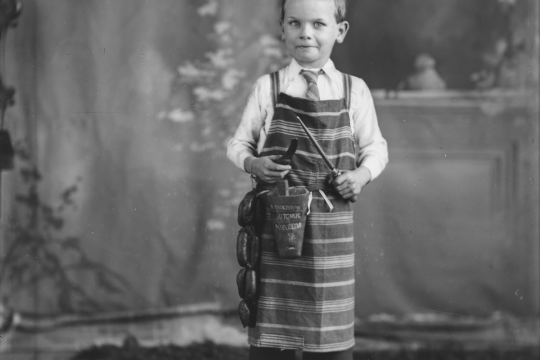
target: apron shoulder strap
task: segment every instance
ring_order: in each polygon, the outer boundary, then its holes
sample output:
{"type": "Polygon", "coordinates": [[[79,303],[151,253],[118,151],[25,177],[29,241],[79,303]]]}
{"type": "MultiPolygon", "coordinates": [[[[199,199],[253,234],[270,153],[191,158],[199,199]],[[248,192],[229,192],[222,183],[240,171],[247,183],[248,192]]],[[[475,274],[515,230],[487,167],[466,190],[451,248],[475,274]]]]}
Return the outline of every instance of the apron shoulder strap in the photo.
{"type": "Polygon", "coordinates": [[[343,73],[343,81],[344,97],[346,102],[347,110],[350,110],[351,104],[351,97],[352,79],[350,75],[348,74],[343,73]]]}
{"type": "Polygon", "coordinates": [[[279,93],[280,95],[280,87],[279,70],[275,72],[270,74],[271,80],[271,89],[272,95],[273,107],[275,108],[277,104],[279,93]]]}

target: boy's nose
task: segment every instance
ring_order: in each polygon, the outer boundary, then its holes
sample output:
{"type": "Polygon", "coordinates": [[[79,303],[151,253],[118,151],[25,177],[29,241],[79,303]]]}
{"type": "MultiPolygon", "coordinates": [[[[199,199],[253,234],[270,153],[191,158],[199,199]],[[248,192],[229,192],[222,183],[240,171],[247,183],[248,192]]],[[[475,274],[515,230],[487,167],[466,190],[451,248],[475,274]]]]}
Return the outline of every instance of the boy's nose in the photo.
{"type": "Polygon", "coordinates": [[[301,29],[300,38],[304,40],[307,39],[311,39],[312,34],[311,31],[310,27],[307,25],[303,25],[301,29]]]}

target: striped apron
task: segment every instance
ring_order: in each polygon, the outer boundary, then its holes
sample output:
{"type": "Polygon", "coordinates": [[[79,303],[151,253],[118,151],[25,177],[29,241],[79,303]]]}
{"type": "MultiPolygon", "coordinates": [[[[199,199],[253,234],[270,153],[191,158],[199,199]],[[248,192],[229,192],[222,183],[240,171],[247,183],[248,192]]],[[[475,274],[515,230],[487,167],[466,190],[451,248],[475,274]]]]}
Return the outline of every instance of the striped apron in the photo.
{"type": "MultiPolygon", "coordinates": [[[[253,346],[287,349],[301,349],[308,352],[332,352],[346,350],[354,345],[354,266],[353,211],[351,203],[340,196],[328,182],[331,178],[329,170],[304,132],[296,118],[300,116],[336,168],[342,170],[355,170],[355,148],[348,111],[350,103],[350,76],[344,75],[344,99],[316,101],[290,96],[279,91],[279,73],[272,73],[271,77],[274,96],[275,112],[260,156],[283,155],[293,138],[298,138],[299,145],[286,178],[291,186],[306,186],[313,196],[310,213],[307,218],[302,256],[296,259],[279,258],[269,215],[260,231],[263,243],[260,270],[260,283],[256,326],[249,329],[248,343],[253,346]],[[334,205],[332,212],[324,196],[334,205]]],[[[270,185],[259,184],[259,188],[268,188],[270,185]]]]}

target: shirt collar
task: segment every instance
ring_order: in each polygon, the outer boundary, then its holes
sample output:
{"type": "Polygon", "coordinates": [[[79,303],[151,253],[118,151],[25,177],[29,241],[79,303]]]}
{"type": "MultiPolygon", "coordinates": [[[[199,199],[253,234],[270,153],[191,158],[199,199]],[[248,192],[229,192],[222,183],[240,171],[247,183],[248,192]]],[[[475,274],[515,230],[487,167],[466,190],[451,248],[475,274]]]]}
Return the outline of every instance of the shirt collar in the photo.
{"type": "MultiPolygon", "coordinates": [[[[338,82],[342,82],[342,76],[340,72],[336,68],[332,60],[330,58],[322,68],[322,69],[327,76],[332,80],[338,82]]],[[[287,75],[289,82],[293,82],[300,73],[304,68],[293,58],[288,68],[287,75]]],[[[305,69],[308,70],[313,70],[311,69],[305,69]]]]}

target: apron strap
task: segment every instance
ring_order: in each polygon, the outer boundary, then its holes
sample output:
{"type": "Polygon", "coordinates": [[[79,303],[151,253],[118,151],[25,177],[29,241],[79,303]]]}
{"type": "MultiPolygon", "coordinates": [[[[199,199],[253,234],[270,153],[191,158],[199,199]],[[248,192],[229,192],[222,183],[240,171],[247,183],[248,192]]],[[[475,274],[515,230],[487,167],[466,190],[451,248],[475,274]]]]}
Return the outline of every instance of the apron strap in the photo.
{"type": "Polygon", "coordinates": [[[343,73],[343,80],[344,88],[343,86],[344,92],[344,96],[347,108],[347,111],[349,111],[351,106],[351,96],[352,80],[350,75],[343,73]]]}
{"type": "Polygon", "coordinates": [[[280,95],[280,87],[279,70],[275,72],[270,74],[271,80],[271,88],[272,96],[273,108],[275,108],[277,104],[279,93],[280,95]]]}
{"type": "Polygon", "coordinates": [[[329,211],[332,211],[334,208],[333,204],[331,202],[324,192],[323,190],[319,190],[319,192],[325,201],[328,207],[329,207],[329,211]]]}

